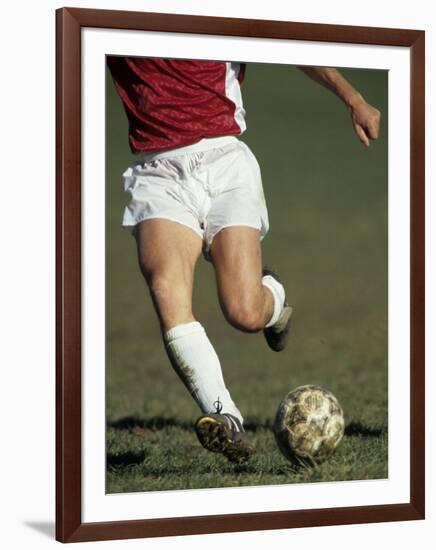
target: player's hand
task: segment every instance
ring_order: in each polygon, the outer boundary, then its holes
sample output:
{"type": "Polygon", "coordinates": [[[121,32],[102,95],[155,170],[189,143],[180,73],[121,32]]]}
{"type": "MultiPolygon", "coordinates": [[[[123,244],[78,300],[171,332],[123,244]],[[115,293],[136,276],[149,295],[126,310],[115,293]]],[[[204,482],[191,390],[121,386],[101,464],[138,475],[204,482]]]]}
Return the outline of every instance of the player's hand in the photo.
{"type": "Polygon", "coordinates": [[[378,138],[379,132],[381,114],[378,110],[369,104],[360,96],[358,100],[351,106],[351,116],[354,129],[361,142],[368,148],[370,144],[370,140],[374,140],[378,138]]]}

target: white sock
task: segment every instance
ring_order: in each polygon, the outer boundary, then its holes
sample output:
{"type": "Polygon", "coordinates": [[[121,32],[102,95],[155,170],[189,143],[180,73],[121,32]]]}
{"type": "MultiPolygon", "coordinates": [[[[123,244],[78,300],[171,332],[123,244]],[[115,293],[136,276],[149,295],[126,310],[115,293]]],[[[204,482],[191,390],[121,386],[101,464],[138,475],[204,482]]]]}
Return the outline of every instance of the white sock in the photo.
{"type": "Polygon", "coordinates": [[[222,405],[221,413],[229,413],[237,417],[243,423],[243,417],[233,401],[225,385],[219,359],[202,326],[198,321],[178,325],[167,331],[164,336],[165,347],[173,367],[204,414],[217,412],[215,404],[218,400],[222,405]]]}
{"type": "Polygon", "coordinates": [[[283,285],[270,275],[266,275],[262,277],[262,284],[270,290],[273,296],[274,302],[274,310],[272,316],[270,320],[265,326],[267,328],[274,325],[278,320],[282,311],[284,305],[285,299],[285,291],[283,285]]]}

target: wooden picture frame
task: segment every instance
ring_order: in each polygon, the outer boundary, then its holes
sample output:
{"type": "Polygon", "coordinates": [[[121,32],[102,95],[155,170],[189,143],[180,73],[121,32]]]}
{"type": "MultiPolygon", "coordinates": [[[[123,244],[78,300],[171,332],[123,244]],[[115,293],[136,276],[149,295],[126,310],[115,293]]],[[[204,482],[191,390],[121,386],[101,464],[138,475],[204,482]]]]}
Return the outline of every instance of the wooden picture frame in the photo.
{"type": "Polygon", "coordinates": [[[425,507],[424,386],[424,77],[425,36],[423,31],[226,18],[70,8],[61,8],[56,12],[56,159],[56,271],[56,363],[56,540],[69,542],[274,529],[329,525],[423,519],[425,507]],[[81,29],[87,27],[122,29],[292,40],[400,46],[410,49],[411,131],[410,153],[411,167],[411,268],[410,279],[411,303],[410,408],[411,418],[410,441],[410,502],[371,506],[250,513],[89,523],[82,523],[81,414],[82,279],[81,174],[81,29]]]}

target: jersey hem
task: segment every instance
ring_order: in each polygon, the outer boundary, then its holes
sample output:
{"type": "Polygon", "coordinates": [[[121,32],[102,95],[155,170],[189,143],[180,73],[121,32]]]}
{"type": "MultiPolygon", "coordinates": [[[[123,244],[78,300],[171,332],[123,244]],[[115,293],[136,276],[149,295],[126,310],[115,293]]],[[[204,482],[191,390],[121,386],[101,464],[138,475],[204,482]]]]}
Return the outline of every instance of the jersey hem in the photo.
{"type": "Polygon", "coordinates": [[[137,153],[137,157],[141,159],[145,162],[166,158],[171,158],[194,152],[205,151],[215,148],[222,147],[229,144],[239,142],[238,138],[233,135],[227,135],[229,136],[207,137],[203,138],[192,144],[167,150],[147,153],[137,153]]]}

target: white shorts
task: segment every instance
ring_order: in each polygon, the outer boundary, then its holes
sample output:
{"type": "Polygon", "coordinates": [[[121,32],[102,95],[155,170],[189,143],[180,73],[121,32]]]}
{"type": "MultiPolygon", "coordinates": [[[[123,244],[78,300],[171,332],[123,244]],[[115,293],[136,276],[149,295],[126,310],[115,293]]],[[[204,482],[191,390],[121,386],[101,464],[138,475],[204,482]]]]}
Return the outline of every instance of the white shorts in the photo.
{"type": "Polygon", "coordinates": [[[147,219],[160,218],[172,220],[190,228],[198,234],[203,241],[203,251],[206,259],[210,259],[209,249],[214,237],[221,229],[231,226],[247,226],[260,230],[260,240],[266,235],[269,227],[267,208],[264,196],[259,165],[255,157],[247,145],[233,136],[225,136],[216,138],[206,138],[193,145],[158,153],[145,154],[130,165],[123,175],[125,191],[130,193],[131,199],[124,212],[123,226],[132,227],[147,219]]]}

